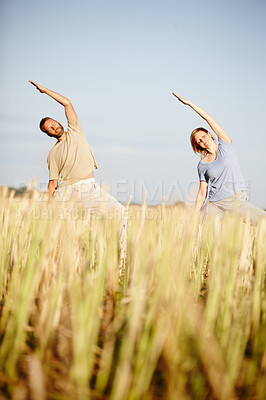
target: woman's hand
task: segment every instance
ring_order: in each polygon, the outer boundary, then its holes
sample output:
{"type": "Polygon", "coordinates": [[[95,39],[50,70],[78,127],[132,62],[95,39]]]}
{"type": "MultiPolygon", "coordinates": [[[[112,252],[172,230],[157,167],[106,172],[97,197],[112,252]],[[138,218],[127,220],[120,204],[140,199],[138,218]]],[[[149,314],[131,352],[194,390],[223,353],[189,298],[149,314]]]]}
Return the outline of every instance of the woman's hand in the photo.
{"type": "Polygon", "coordinates": [[[36,87],[36,89],[40,91],[40,93],[44,93],[45,92],[45,88],[34,82],[30,80],[29,81],[32,85],[36,87]]]}
{"type": "Polygon", "coordinates": [[[171,93],[180,101],[184,104],[187,105],[189,105],[189,101],[187,100],[186,100],[180,96],[177,95],[173,92],[171,93]]]}

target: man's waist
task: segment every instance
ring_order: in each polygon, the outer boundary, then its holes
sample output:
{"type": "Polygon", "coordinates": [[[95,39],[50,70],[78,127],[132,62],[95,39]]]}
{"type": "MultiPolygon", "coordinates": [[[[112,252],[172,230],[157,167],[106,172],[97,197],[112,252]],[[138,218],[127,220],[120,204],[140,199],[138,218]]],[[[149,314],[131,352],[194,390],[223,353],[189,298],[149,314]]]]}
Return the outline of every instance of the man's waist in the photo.
{"type": "Polygon", "coordinates": [[[93,170],[90,174],[83,178],[81,179],[83,180],[87,179],[94,178],[94,174],[93,170]]]}
{"type": "Polygon", "coordinates": [[[90,174],[78,181],[72,184],[75,185],[87,182],[88,181],[92,181],[96,180],[94,178],[94,172],[91,172],[90,174]]]}
{"type": "Polygon", "coordinates": [[[94,179],[94,172],[92,171],[91,173],[83,178],[82,178],[77,181],[74,180],[74,181],[68,178],[62,178],[60,182],[60,187],[67,186],[71,186],[78,183],[79,182],[83,182],[84,184],[84,181],[90,179],[94,179]]]}
{"type": "Polygon", "coordinates": [[[90,178],[85,178],[79,181],[74,183],[75,184],[69,185],[74,187],[76,186],[83,185],[81,184],[86,184],[91,182],[95,182],[95,178],[94,177],[90,178]]]}

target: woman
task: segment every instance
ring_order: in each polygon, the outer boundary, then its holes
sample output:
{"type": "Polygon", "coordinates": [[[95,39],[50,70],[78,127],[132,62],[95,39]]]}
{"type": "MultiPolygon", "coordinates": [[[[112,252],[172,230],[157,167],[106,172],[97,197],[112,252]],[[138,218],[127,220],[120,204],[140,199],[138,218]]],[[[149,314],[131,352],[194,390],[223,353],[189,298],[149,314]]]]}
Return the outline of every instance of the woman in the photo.
{"type": "Polygon", "coordinates": [[[231,139],[219,124],[206,112],[192,102],[184,99],[174,93],[171,93],[176,97],[184,104],[188,105],[202,117],[208,124],[218,137],[218,145],[214,140],[211,134],[204,128],[198,128],[193,131],[190,138],[192,147],[195,153],[200,153],[201,159],[198,164],[198,170],[200,185],[195,204],[195,210],[199,211],[203,208],[204,212],[213,215],[217,215],[222,219],[226,211],[232,211],[236,208],[244,220],[249,213],[249,219],[252,225],[256,225],[261,217],[266,218],[266,213],[248,202],[246,193],[244,180],[242,176],[238,159],[232,145],[231,139]],[[207,197],[208,189],[209,185],[208,203],[204,208],[203,206],[207,197]]]}

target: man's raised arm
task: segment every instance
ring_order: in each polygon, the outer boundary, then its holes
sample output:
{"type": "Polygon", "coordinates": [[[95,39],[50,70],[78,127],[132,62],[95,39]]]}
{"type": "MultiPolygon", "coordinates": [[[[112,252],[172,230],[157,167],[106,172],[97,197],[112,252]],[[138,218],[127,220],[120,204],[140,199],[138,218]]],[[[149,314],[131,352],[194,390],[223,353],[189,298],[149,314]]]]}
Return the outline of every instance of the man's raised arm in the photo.
{"type": "Polygon", "coordinates": [[[29,81],[30,83],[36,87],[36,89],[40,91],[40,93],[44,93],[46,94],[55,100],[59,103],[64,106],[65,110],[65,114],[68,121],[72,121],[76,122],[77,120],[77,116],[75,111],[69,99],[47,88],[43,87],[40,85],[30,80],[29,81]]]}

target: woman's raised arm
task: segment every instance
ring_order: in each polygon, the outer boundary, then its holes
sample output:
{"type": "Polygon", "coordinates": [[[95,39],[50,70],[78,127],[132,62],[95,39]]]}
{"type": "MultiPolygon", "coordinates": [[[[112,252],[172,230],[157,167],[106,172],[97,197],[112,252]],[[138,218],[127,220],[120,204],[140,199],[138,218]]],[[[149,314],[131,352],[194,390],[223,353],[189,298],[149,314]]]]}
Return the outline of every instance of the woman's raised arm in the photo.
{"type": "Polygon", "coordinates": [[[206,112],[201,108],[192,102],[193,101],[186,100],[180,96],[172,92],[172,93],[178,100],[184,104],[189,106],[196,112],[208,123],[210,127],[215,133],[218,137],[220,139],[226,142],[231,142],[230,138],[221,126],[217,123],[213,117],[212,117],[206,112]]]}

